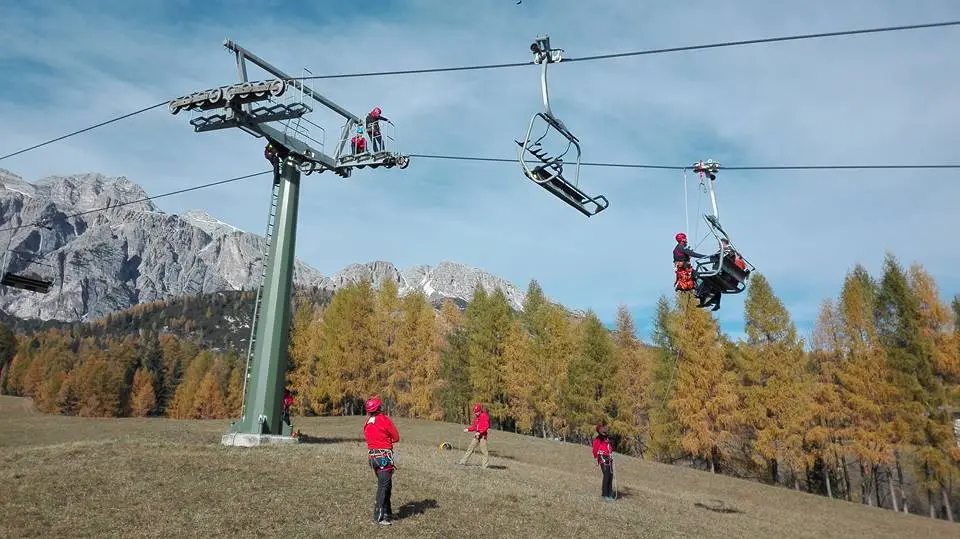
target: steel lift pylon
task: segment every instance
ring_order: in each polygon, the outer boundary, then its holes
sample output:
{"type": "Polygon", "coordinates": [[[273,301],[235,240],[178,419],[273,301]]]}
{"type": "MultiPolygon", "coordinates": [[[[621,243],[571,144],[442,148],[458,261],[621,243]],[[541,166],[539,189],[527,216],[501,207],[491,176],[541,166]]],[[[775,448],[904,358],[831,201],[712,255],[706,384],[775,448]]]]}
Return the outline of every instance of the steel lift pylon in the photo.
{"type": "Polygon", "coordinates": [[[368,127],[359,117],[230,40],[226,40],[223,45],[234,53],[240,80],[238,84],[196,92],[170,101],[168,110],[175,115],[184,110],[199,112],[190,122],[196,133],[237,127],[258,138],[266,138],[274,169],[263,268],[254,306],[243,391],[243,407],[238,421],[232,423],[220,442],[225,445],[247,446],[298,441],[292,436],[293,424],[282,421],[282,412],[288,349],[300,181],[302,173],[331,171],[343,178],[350,178],[353,168],[365,167],[406,168],[409,158],[393,149],[382,148],[378,151],[359,155],[345,152],[347,137],[359,128],[368,127]],[[323,152],[323,142],[311,134],[306,125],[323,128],[303,117],[314,109],[310,105],[325,107],[345,119],[336,153],[332,157],[323,152]],[[271,74],[275,79],[252,82],[247,77],[247,62],[271,74]],[[281,100],[293,93],[293,99],[281,100]]]}

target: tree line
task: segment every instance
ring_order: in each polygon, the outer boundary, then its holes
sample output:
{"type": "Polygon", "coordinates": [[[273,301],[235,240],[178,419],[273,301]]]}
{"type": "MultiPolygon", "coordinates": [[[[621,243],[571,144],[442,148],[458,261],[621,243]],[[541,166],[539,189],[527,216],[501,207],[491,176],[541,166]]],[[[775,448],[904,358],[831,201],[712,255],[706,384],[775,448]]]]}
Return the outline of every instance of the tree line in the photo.
{"type": "MultiPolygon", "coordinates": [[[[905,269],[889,254],[878,279],[857,264],[847,275],[838,296],[823,301],[810,343],[803,342],[786,308],[762,273],[752,275],[744,305],[746,338],[733,341],[721,331],[715,318],[686,294],[659,298],[649,343],[639,338],[629,311],[621,305],[611,332],[592,311],[577,315],[548,300],[536,281],[530,281],[522,310],[514,312],[502,290],[487,291],[479,286],[463,311],[448,300],[438,310],[419,292],[400,297],[394,282],[378,288],[364,281],[338,290],[328,302],[296,301],[291,329],[288,385],[295,398],[295,415],[362,415],[362,401],[378,393],[394,416],[469,422],[471,404],[483,402],[496,428],[540,437],[588,443],[598,422],[606,424],[618,451],[656,461],[686,465],[874,506],[952,520],[960,467],[960,447],[952,419],[960,410],[960,297],[949,305],[940,300],[936,282],[919,264],[905,269]]],[[[9,339],[0,332],[0,367],[6,350],[15,350],[0,379],[0,387],[9,393],[32,396],[42,411],[80,415],[162,415],[175,418],[225,418],[239,415],[244,361],[233,352],[215,353],[169,335],[149,333],[116,339],[78,338],[63,329],[9,339]]]]}

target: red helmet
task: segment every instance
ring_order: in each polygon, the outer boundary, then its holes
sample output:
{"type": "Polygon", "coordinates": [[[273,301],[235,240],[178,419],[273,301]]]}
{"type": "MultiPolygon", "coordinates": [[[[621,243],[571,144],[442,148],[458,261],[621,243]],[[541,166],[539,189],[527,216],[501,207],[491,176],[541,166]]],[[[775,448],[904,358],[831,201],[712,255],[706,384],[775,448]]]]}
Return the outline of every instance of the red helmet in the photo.
{"type": "Polygon", "coordinates": [[[382,405],[382,401],[378,396],[374,396],[365,402],[365,409],[368,413],[372,413],[378,411],[382,405]]]}
{"type": "Polygon", "coordinates": [[[371,115],[375,117],[379,117],[381,115],[381,111],[382,112],[380,107],[376,107],[371,111],[371,115]]]}
{"type": "Polygon", "coordinates": [[[687,237],[685,233],[681,232],[677,234],[676,234],[675,238],[678,243],[682,243],[687,241],[687,237]]]}
{"type": "Polygon", "coordinates": [[[480,403],[476,403],[473,408],[473,412],[476,414],[480,413],[482,409],[482,407],[480,403]]]}

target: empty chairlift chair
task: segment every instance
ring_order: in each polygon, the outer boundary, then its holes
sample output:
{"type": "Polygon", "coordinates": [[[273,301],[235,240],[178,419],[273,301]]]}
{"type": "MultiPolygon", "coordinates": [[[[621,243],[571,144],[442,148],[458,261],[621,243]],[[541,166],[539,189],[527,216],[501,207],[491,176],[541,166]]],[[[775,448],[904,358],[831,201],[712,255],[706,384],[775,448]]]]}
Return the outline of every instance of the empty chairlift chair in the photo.
{"type": "Polygon", "coordinates": [[[547,80],[547,67],[549,63],[562,61],[562,49],[551,49],[548,36],[538,37],[530,48],[534,55],[535,63],[541,64],[541,83],[544,111],[535,113],[531,119],[524,141],[515,141],[519,147],[519,161],[525,176],[588,217],[594,215],[607,208],[609,203],[604,195],[593,196],[587,195],[578,186],[581,155],[580,142],[552,112],[550,107],[547,80]],[[564,175],[564,159],[571,150],[576,154],[570,158],[574,162],[573,181],[569,181],[564,175]],[[562,152],[550,154],[544,145],[548,143],[547,138],[552,132],[559,141],[557,148],[563,147],[562,152]],[[535,139],[531,138],[538,119],[544,124],[544,133],[535,139]]]}
{"type": "Polygon", "coordinates": [[[0,281],[0,285],[44,294],[49,292],[53,282],[53,266],[42,261],[40,256],[34,256],[21,251],[9,250],[5,259],[2,278],[0,281]]]}

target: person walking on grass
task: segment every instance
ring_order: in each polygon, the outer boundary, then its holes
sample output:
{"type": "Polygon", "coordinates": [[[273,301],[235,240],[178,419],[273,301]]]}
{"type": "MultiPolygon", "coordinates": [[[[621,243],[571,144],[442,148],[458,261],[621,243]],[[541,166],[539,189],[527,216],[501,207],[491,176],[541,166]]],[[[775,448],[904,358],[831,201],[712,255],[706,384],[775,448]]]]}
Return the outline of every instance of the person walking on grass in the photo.
{"type": "Polygon", "coordinates": [[[593,439],[593,456],[602,472],[602,498],[606,501],[614,501],[612,485],[613,479],[613,449],[604,425],[598,424],[596,427],[597,436],[593,439]]]}
{"type": "Polygon", "coordinates": [[[487,411],[483,409],[481,403],[476,403],[473,408],[474,416],[474,421],[472,425],[464,429],[464,432],[475,432],[474,437],[467,449],[465,454],[456,464],[462,466],[466,464],[476,447],[479,445],[482,455],[482,467],[487,469],[489,458],[487,440],[489,424],[489,416],[487,411]]]}
{"type": "Polygon", "coordinates": [[[365,410],[369,414],[364,427],[364,435],[368,449],[368,463],[376,475],[378,484],[373,519],[374,523],[382,525],[391,525],[393,517],[391,505],[392,478],[395,468],[393,450],[393,444],[399,442],[400,438],[397,428],[388,416],[381,412],[382,401],[377,395],[365,401],[365,410]]]}

